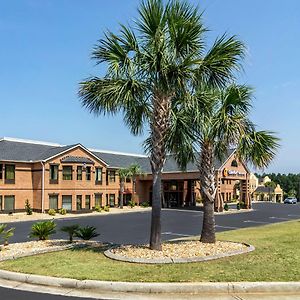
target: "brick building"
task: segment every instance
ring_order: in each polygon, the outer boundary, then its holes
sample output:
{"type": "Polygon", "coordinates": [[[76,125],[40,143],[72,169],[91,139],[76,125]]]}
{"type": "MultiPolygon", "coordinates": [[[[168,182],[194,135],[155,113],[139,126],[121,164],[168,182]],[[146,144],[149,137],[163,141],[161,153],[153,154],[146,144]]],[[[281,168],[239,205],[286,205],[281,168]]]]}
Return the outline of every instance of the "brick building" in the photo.
{"type": "MultiPolygon", "coordinates": [[[[8,138],[2,138],[0,142],[0,213],[24,211],[25,202],[27,199],[35,211],[44,212],[51,208],[56,209],[63,208],[73,212],[82,212],[92,210],[96,205],[103,206],[118,206],[120,184],[117,170],[133,164],[139,164],[145,175],[138,178],[136,186],[136,201],[140,203],[146,201],[151,202],[152,185],[151,180],[151,170],[148,157],[143,155],[136,155],[88,149],[81,144],[77,144],[64,146],[56,144],[8,138]]],[[[184,173],[180,170],[171,154],[167,159],[162,177],[163,183],[163,206],[170,207],[192,206],[196,204],[196,200],[199,196],[198,171],[196,164],[190,163],[184,173]]],[[[230,202],[235,195],[236,182],[240,183],[239,194],[241,199],[250,207],[249,186],[249,172],[246,166],[235,158],[234,151],[230,152],[225,162],[215,162],[216,179],[218,190],[215,206],[216,211],[222,210],[225,202],[230,202]]],[[[132,184],[129,179],[125,184],[125,204],[132,198],[132,184]]]]}

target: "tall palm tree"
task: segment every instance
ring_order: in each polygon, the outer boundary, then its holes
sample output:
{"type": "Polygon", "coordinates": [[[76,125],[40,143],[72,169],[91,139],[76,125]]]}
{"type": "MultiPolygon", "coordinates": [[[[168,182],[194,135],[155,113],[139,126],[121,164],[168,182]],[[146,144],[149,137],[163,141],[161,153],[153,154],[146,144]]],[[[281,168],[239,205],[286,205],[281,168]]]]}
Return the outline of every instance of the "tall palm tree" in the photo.
{"type": "Polygon", "coordinates": [[[137,177],[142,175],[144,174],[139,164],[133,164],[129,166],[129,168],[132,180],[132,201],[134,201],[135,203],[136,197],[136,185],[137,177]]]}
{"type": "Polygon", "coordinates": [[[118,170],[119,177],[120,183],[120,208],[123,209],[124,201],[123,202],[124,195],[125,183],[127,178],[131,178],[132,176],[132,171],[130,167],[126,168],[122,168],[118,170]]]}
{"type": "Polygon", "coordinates": [[[175,156],[179,164],[184,167],[189,160],[196,159],[199,170],[199,177],[201,188],[201,194],[204,205],[203,223],[201,237],[201,241],[207,243],[212,243],[216,242],[215,231],[214,204],[217,192],[217,187],[215,181],[215,176],[214,161],[218,159],[222,160],[228,153],[229,148],[235,148],[237,157],[246,162],[250,162],[256,167],[262,168],[267,166],[274,157],[278,146],[278,138],[273,133],[265,131],[256,131],[255,126],[249,119],[249,115],[251,107],[252,89],[243,85],[231,85],[221,90],[212,89],[201,86],[195,94],[193,99],[194,105],[186,105],[181,108],[180,114],[173,114],[173,120],[169,137],[169,148],[175,147],[175,156]],[[186,139],[179,138],[184,136],[186,139]]]}
{"type": "Polygon", "coordinates": [[[161,176],[166,157],[166,137],[170,128],[171,108],[174,101],[186,102],[191,98],[187,96],[191,91],[192,81],[204,81],[215,86],[222,86],[234,76],[234,72],[240,67],[240,60],[244,54],[244,45],[233,36],[229,38],[225,35],[217,39],[211,48],[207,50],[205,46],[204,35],[206,31],[202,23],[201,14],[197,8],[190,5],[187,1],[171,0],[166,3],[162,0],[148,0],[142,2],[138,10],[138,16],[134,26],[121,25],[121,30],[116,34],[108,31],[95,47],[92,56],[98,64],[104,64],[106,68],[106,73],[102,78],[96,77],[89,78],[80,84],[80,89],[79,93],[83,106],[95,114],[113,114],[122,113],[125,123],[133,134],[141,134],[144,128],[149,128],[151,146],[150,159],[153,181],[151,235],[150,233],[150,249],[161,250],[161,176]]]}

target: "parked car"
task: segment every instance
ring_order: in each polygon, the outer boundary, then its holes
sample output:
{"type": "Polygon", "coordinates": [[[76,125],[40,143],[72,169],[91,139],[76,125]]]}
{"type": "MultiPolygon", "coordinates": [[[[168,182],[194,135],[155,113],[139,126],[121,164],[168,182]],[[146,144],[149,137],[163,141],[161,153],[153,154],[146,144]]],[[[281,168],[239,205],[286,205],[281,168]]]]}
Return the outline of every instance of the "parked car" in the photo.
{"type": "Polygon", "coordinates": [[[289,197],[285,199],[284,202],[286,204],[297,204],[297,198],[293,197],[289,197]]]}

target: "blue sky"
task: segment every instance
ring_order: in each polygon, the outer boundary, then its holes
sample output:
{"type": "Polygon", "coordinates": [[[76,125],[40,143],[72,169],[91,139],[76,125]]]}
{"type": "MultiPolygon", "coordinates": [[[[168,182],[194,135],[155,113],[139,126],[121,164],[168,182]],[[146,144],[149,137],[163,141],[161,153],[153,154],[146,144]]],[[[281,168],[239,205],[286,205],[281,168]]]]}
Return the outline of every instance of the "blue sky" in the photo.
{"type": "MultiPolygon", "coordinates": [[[[82,109],[77,95],[78,83],[89,75],[101,75],[103,70],[90,59],[91,49],[105,29],[117,30],[119,22],[124,23],[134,19],[139,0],[114,0],[110,1],[90,0],[19,0],[17,1],[0,1],[0,36],[1,40],[0,55],[0,81],[1,123],[0,136],[7,136],[50,141],[65,144],[80,142],[88,147],[138,153],[142,152],[141,143],[144,137],[132,137],[119,118],[95,117],[82,109]]],[[[260,129],[267,129],[277,132],[281,139],[281,148],[275,161],[266,171],[283,172],[300,172],[300,161],[298,157],[300,150],[299,136],[300,88],[300,0],[274,0],[270,1],[252,0],[214,0],[194,1],[205,12],[203,18],[207,27],[211,30],[208,34],[208,42],[212,42],[214,38],[224,33],[235,34],[247,44],[248,52],[244,65],[245,72],[240,76],[239,81],[253,86],[256,90],[252,118],[260,129]]]]}

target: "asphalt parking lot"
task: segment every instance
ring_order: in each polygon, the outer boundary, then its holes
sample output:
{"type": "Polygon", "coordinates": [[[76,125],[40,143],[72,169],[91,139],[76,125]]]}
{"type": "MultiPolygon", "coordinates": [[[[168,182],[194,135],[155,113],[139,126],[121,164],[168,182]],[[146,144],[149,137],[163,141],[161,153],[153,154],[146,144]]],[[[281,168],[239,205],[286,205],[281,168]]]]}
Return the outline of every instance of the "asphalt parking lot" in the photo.
{"type": "MultiPolygon", "coordinates": [[[[107,242],[125,244],[143,244],[148,242],[151,217],[151,211],[142,212],[110,215],[99,214],[88,217],[81,217],[69,219],[62,219],[56,220],[58,231],[52,238],[62,238],[66,237],[64,233],[60,232],[59,228],[65,225],[75,224],[95,226],[100,235],[96,240],[107,242]]],[[[295,205],[289,204],[278,204],[266,203],[253,203],[253,210],[247,212],[221,215],[216,215],[216,230],[219,231],[233,230],[243,228],[263,225],[297,219],[300,219],[300,203],[295,205]]],[[[202,211],[197,210],[175,209],[163,209],[162,214],[162,236],[163,240],[172,239],[187,236],[199,235],[202,227],[202,211]]],[[[23,222],[9,223],[8,227],[12,226],[16,228],[14,237],[10,241],[15,242],[27,241],[31,225],[35,222],[29,221],[23,222]]]]}

